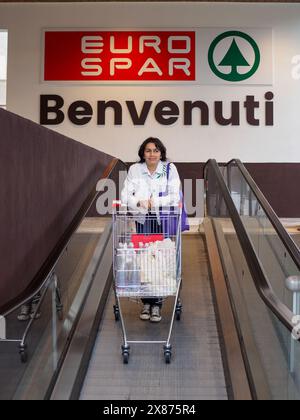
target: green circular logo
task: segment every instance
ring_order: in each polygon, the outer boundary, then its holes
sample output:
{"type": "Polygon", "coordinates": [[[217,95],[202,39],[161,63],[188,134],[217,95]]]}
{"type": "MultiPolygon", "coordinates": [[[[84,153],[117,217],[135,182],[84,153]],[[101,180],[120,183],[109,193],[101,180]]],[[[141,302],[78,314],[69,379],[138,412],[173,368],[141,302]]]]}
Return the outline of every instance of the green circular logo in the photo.
{"type": "Polygon", "coordinates": [[[208,53],[208,61],[211,69],[216,76],[224,80],[232,82],[237,82],[245,80],[251,77],[258,69],[260,62],[260,51],[255,41],[248,35],[239,31],[228,31],[221,34],[216,38],[214,40],[210,46],[208,53]],[[238,68],[242,66],[245,67],[251,67],[243,55],[236,41],[236,38],[241,38],[246,41],[251,46],[254,53],[254,63],[248,72],[244,73],[239,73],[238,68]],[[219,64],[215,64],[214,53],[216,48],[223,39],[233,37],[232,42],[226,54],[219,64]],[[224,66],[231,67],[230,73],[223,73],[218,68],[224,66]]]}

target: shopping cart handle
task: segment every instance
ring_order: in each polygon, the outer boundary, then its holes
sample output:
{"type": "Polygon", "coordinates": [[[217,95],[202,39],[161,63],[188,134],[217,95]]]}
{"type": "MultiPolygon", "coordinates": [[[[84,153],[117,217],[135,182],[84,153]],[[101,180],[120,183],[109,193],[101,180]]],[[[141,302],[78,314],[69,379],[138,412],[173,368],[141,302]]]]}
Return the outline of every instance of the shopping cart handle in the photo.
{"type": "Polygon", "coordinates": [[[112,205],[113,209],[114,208],[121,206],[122,206],[122,204],[121,200],[113,200],[112,205]]]}

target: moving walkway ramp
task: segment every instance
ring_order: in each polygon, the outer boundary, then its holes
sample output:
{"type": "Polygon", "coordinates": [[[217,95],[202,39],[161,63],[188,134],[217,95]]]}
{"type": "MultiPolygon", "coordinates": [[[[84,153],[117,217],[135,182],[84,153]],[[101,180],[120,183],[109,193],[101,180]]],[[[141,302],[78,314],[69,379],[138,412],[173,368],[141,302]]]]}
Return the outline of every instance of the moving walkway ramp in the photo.
{"type": "MultiPolygon", "coordinates": [[[[180,321],[176,321],[171,341],[172,347],[172,357],[170,365],[164,363],[164,358],[162,345],[150,344],[132,346],[128,365],[122,365],[120,348],[122,337],[120,325],[114,321],[114,315],[112,309],[114,302],[114,296],[111,292],[96,341],[94,350],[80,396],[81,399],[161,400],[212,399],[226,400],[228,397],[210,283],[209,269],[204,237],[196,234],[189,234],[184,236],[183,245],[183,270],[184,276],[181,294],[183,305],[183,313],[180,321]]],[[[164,302],[162,310],[163,319],[160,324],[152,324],[148,321],[144,322],[139,319],[139,315],[141,308],[140,304],[126,300],[124,311],[125,321],[128,327],[128,334],[135,339],[160,340],[167,336],[174,299],[170,298],[164,302]]]]}
{"type": "MultiPolygon", "coordinates": [[[[28,360],[24,365],[20,361],[14,343],[0,343],[0,399],[100,399],[142,400],[261,399],[299,399],[299,378],[300,360],[296,316],[299,302],[298,277],[300,264],[298,248],[286,231],[241,163],[235,160],[220,168],[215,161],[208,161],[205,171],[207,216],[199,230],[183,235],[183,285],[181,293],[183,308],[181,320],[175,322],[172,338],[173,351],[171,363],[165,364],[161,345],[144,345],[132,347],[129,364],[123,364],[120,348],[122,343],[121,329],[113,314],[112,267],[112,228],[110,219],[94,218],[85,213],[75,232],[71,236],[54,269],[60,283],[63,308],[62,315],[57,312],[55,287],[50,284],[40,309],[41,315],[33,324],[28,335],[28,360]]],[[[124,304],[124,313],[132,335],[157,338],[163,335],[169,321],[172,304],[170,297],[163,304],[163,321],[156,326],[139,320],[140,303],[129,299],[124,304]]],[[[21,324],[16,319],[16,313],[12,313],[6,327],[13,329],[21,329],[21,324]]],[[[116,178],[124,166],[116,165],[108,178],[116,178]]],[[[98,199],[97,195],[90,198],[90,206],[98,199]]]]}
{"type": "Polygon", "coordinates": [[[241,347],[253,398],[264,399],[299,399],[300,356],[299,351],[299,282],[300,256],[296,237],[292,239],[280,222],[269,204],[240,160],[234,160],[219,169],[215,161],[209,161],[206,167],[207,193],[206,201],[208,213],[211,217],[217,241],[235,320],[236,327],[239,333],[241,347]]]}

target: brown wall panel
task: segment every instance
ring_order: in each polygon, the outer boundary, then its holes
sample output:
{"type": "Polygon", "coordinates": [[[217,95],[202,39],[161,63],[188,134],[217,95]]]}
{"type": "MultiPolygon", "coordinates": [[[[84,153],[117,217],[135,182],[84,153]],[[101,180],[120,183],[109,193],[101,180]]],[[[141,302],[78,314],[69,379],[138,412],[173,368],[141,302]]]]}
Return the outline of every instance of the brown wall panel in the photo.
{"type": "Polygon", "coordinates": [[[300,218],[300,198],[299,194],[300,176],[300,163],[247,163],[246,167],[261,190],[279,217],[286,218],[300,218]]]}
{"type": "Polygon", "coordinates": [[[112,157],[93,149],[25,119],[0,109],[0,224],[1,228],[0,245],[0,314],[30,287],[30,283],[57,243],[60,239],[91,190],[103,173],[108,164],[112,161],[112,157]]]}

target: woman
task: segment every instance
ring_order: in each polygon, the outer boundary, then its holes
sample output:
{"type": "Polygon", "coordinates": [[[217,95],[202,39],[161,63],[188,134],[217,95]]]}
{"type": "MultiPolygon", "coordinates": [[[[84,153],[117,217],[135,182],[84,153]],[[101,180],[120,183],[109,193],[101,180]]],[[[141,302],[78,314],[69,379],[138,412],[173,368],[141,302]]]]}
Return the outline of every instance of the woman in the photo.
{"type": "MultiPolygon", "coordinates": [[[[133,211],[137,211],[142,215],[139,219],[139,223],[136,223],[137,233],[161,233],[162,231],[159,219],[159,207],[177,206],[180,199],[180,179],[176,167],[172,162],[169,166],[169,173],[167,177],[168,164],[166,154],[166,148],[159,139],[151,137],[145,140],[139,149],[138,153],[140,161],[130,167],[121,195],[122,202],[128,206],[129,210],[133,211]]],[[[161,322],[161,316],[160,312],[162,305],[162,299],[158,298],[151,298],[147,299],[142,299],[143,304],[143,308],[140,315],[140,320],[149,320],[152,322],[161,322]]]]}

